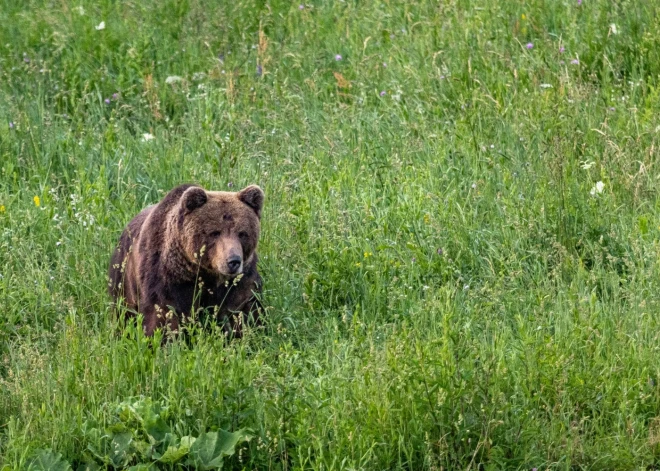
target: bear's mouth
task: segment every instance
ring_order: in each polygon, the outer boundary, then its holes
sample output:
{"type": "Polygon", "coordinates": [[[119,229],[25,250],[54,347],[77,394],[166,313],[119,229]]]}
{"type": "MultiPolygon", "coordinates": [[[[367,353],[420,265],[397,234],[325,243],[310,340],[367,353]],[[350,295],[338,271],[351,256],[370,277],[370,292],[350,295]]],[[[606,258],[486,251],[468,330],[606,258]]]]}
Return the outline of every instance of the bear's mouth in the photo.
{"type": "Polygon", "coordinates": [[[224,283],[225,281],[232,280],[239,276],[243,275],[243,263],[241,262],[239,266],[232,271],[228,266],[222,266],[217,268],[216,271],[220,283],[224,283]]]}

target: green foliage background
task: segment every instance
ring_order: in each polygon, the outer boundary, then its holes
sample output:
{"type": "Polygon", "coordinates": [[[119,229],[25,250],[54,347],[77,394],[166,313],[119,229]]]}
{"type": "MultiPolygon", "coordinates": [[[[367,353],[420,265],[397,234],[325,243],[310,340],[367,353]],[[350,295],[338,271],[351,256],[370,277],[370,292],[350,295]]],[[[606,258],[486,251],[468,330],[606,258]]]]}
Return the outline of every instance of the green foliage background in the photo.
{"type": "Polygon", "coordinates": [[[0,1],[0,467],[22,470],[38,450],[50,449],[75,468],[89,460],[98,434],[112,425],[116,406],[142,396],[166,411],[167,426],[178,438],[248,428],[253,437],[223,464],[232,469],[654,469],[660,466],[660,393],[658,137],[660,130],[660,5],[654,1],[561,0],[325,1],[314,2],[178,0],[0,1]],[[208,332],[163,347],[130,330],[118,336],[110,315],[106,273],[110,252],[127,220],[174,186],[190,180],[220,191],[257,182],[267,193],[260,250],[268,317],[267,328],[230,343],[208,332]]]}

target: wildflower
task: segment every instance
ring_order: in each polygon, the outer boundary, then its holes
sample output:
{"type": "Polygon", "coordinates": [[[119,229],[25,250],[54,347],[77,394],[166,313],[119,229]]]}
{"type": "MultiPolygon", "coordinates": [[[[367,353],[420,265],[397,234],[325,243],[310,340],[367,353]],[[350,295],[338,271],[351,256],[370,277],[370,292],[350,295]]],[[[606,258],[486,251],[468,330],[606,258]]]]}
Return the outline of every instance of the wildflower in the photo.
{"type": "Polygon", "coordinates": [[[335,56],[335,60],[337,61],[341,61],[342,60],[342,56],[340,54],[336,54],[335,56]]]}
{"type": "Polygon", "coordinates": [[[616,24],[612,23],[611,25],[610,23],[610,30],[614,35],[618,34],[618,32],[616,24]]]}
{"type": "Polygon", "coordinates": [[[593,161],[585,161],[581,163],[581,168],[585,170],[588,170],[595,165],[595,162],[593,161]]]}
{"type": "Polygon", "coordinates": [[[119,96],[119,94],[117,93],[113,93],[112,98],[114,100],[118,100],[119,96]]]}
{"type": "Polygon", "coordinates": [[[300,4],[299,6],[299,10],[303,10],[305,8],[303,4],[300,4]]]}
{"type": "Polygon", "coordinates": [[[94,28],[98,31],[106,29],[105,28],[105,22],[103,21],[102,21],[94,28]]]}
{"type": "Polygon", "coordinates": [[[234,187],[233,186],[233,182],[228,182],[227,184],[228,188],[234,187]]]}
{"type": "Polygon", "coordinates": [[[469,284],[465,284],[463,287],[464,292],[465,291],[469,290],[470,286],[469,284]]]}
{"type": "Polygon", "coordinates": [[[28,57],[24,57],[24,59],[23,59],[25,63],[30,63],[30,59],[28,57]]]}
{"type": "Polygon", "coordinates": [[[12,123],[10,120],[9,125],[9,129],[14,129],[15,125],[13,121],[12,123]]]}
{"type": "Polygon", "coordinates": [[[380,94],[381,97],[384,97],[386,95],[386,91],[381,91],[380,94]]]}
{"type": "Polygon", "coordinates": [[[565,51],[565,47],[561,46],[559,50],[560,53],[564,53],[565,51]]]}
{"type": "Polygon", "coordinates": [[[577,0],[577,5],[580,6],[581,6],[582,2],[582,0],[577,0]]]}
{"type": "Polygon", "coordinates": [[[40,197],[38,196],[34,196],[33,200],[36,207],[40,207],[41,206],[40,197]]]}
{"type": "Polygon", "coordinates": [[[573,59],[572,61],[571,59],[571,64],[575,65],[579,65],[579,63],[580,63],[578,59],[573,59]]]}
{"type": "Polygon", "coordinates": [[[532,42],[528,42],[530,43],[527,43],[526,48],[529,50],[533,49],[534,46],[532,42]]]}
{"type": "Polygon", "coordinates": [[[603,192],[605,184],[601,181],[598,181],[594,187],[593,186],[590,192],[591,195],[594,196],[603,192]]]}
{"type": "Polygon", "coordinates": [[[365,259],[371,257],[373,255],[372,252],[365,251],[364,253],[364,257],[365,259]]]}
{"type": "Polygon", "coordinates": [[[477,188],[476,182],[475,184],[474,182],[471,186],[471,187],[473,190],[477,188]]]}
{"type": "Polygon", "coordinates": [[[143,136],[143,142],[146,142],[154,139],[155,138],[152,134],[148,133],[144,133],[143,136]]]}
{"type": "Polygon", "coordinates": [[[430,224],[431,220],[429,213],[425,214],[423,219],[425,224],[430,224]]]}
{"type": "Polygon", "coordinates": [[[0,205],[0,214],[5,213],[6,210],[5,205],[0,205]]]}
{"type": "Polygon", "coordinates": [[[256,71],[256,75],[257,77],[261,77],[263,73],[262,65],[258,64],[257,63],[256,71]]]}
{"type": "Polygon", "coordinates": [[[109,98],[106,98],[104,101],[105,104],[108,105],[109,105],[111,101],[110,100],[109,98]]]}
{"type": "Polygon", "coordinates": [[[544,89],[553,88],[551,84],[544,83],[539,86],[544,89]]]}
{"type": "Polygon", "coordinates": [[[165,81],[166,84],[172,84],[177,82],[181,82],[183,79],[182,77],[178,76],[174,75],[176,76],[168,76],[165,81]]]}
{"type": "Polygon", "coordinates": [[[383,62],[382,64],[383,68],[387,68],[387,63],[383,62]]]}
{"type": "Polygon", "coordinates": [[[441,254],[442,256],[444,252],[442,248],[438,248],[436,252],[437,252],[437,254],[441,256],[441,254]]]}

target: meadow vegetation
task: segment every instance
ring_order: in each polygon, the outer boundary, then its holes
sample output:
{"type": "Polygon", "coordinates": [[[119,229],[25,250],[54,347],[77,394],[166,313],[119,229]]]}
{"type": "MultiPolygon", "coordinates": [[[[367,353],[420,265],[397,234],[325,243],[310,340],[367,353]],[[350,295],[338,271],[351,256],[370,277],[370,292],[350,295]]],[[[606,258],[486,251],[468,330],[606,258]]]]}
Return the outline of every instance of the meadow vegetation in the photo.
{"type": "Polygon", "coordinates": [[[660,130],[660,4],[652,0],[541,0],[339,1],[87,0],[0,0],[0,469],[253,469],[293,470],[614,469],[660,468],[660,183],[657,164],[660,130]],[[260,250],[267,324],[232,343],[206,330],[165,346],[130,327],[118,335],[106,290],[108,260],[120,233],[133,215],[183,181],[222,191],[259,183],[266,193],[260,250]]]}

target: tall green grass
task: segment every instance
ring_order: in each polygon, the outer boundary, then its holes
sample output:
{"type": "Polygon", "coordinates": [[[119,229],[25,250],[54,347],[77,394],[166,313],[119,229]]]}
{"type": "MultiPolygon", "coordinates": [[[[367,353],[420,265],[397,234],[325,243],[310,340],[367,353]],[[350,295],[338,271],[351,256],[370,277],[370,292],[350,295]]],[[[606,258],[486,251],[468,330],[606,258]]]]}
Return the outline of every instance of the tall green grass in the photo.
{"type": "Polygon", "coordinates": [[[100,435],[117,425],[117,410],[128,401],[152,401],[174,435],[197,437],[208,431],[248,429],[253,437],[223,463],[231,469],[316,470],[349,469],[656,469],[660,464],[660,218],[658,170],[660,93],[660,6],[656,1],[454,1],[218,2],[207,0],[57,2],[0,0],[0,468],[25,469],[39,450],[52,450],[75,468],[94,460],[100,435]],[[220,191],[258,183],[266,192],[259,266],[265,281],[266,327],[230,343],[209,331],[163,346],[130,329],[118,335],[108,303],[106,271],[112,246],[131,217],[179,183],[192,181],[220,191]]]}

